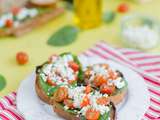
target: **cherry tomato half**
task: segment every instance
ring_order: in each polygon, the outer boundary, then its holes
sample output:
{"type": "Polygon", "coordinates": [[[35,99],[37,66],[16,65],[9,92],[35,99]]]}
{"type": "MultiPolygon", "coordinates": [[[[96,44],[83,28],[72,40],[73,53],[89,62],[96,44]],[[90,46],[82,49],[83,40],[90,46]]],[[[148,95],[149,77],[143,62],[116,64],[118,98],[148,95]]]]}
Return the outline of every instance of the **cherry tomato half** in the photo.
{"type": "Polygon", "coordinates": [[[64,102],[65,105],[72,109],[74,108],[73,101],[69,99],[65,99],[64,102]]]}
{"type": "Polygon", "coordinates": [[[94,85],[98,87],[101,86],[101,85],[106,83],[107,81],[106,77],[105,79],[104,76],[100,75],[97,75],[94,79],[93,84],[94,82],[94,85]]]}
{"type": "Polygon", "coordinates": [[[52,86],[56,86],[56,83],[49,78],[47,78],[47,83],[52,86]]]}
{"type": "Polygon", "coordinates": [[[54,98],[56,102],[61,102],[65,100],[67,98],[68,94],[68,89],[65,87],[59,87],[61,88],[57,88],[59,89],[55,91],[57,92],[54,93],[54,98]]]}
{"type": "Polygon", "coordinates": [[[13,25],[13,20],[9,19],[8,18],[5,22],[6,27],[11,28],[13,25]]]}
{"type": "Polygon", "coordinates": [[[92,91],[92,89],[90,85],[87,85],[85,89],[85,93],[88,94],[92,91]]]}
{"type": "Polygon", "coordinates": [[[107,105],[109,102],[107,97],[100,97],[102,98],[98,98],[96,102],[98,103],[96,104],[103,105],[107,105]]]}
{"type": "Polygon", "coordinates": [[[92,109],[88,109],[86,112],[86,119],[89,120],[98,120],[100,115],[100,112],[92,109]]]}
{"type": "Polygon", "coordinates": [[[114,85],[110,86],[109,86],[105,84],[100,87],[100,92],[105,94],[109,94],[109,95],[113,93],[115,90],[116,89],[114,85]]]}
{"type": "Polygon", "coordinates": [[[83,99],[82,104],[81,102],[81,107],[84,107],[90,104],[90,100],[89,100],[88,96],[85,96],[83,99]]]}
{"type": "Polygon", "coordinates": [[[75,71],[73,72],[77,72],[79,69],[79,65],[76,63],[72,61],[70,63],[69,61],[69,66],[75,71]]]}
{"type": "Polygon", "coordinates": [[[17,15],[21,10],[21,8],[17,7],[13,7],[11,11],[12,11],[13,15],[17,15]]]}

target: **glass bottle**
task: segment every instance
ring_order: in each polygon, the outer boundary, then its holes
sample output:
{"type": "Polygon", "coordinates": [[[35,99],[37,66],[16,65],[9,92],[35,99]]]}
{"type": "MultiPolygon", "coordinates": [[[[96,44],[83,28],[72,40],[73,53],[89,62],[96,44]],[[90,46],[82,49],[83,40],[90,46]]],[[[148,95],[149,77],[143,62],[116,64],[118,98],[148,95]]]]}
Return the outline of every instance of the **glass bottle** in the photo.
{"type": "Polygon", "coordinates": [[[84,29],[93,28],[99,26],[101,24],[102,8],[102,0],[74,0],[75,18],[74,16],[75,23],[79,26],[79,27],[84,29]]]}

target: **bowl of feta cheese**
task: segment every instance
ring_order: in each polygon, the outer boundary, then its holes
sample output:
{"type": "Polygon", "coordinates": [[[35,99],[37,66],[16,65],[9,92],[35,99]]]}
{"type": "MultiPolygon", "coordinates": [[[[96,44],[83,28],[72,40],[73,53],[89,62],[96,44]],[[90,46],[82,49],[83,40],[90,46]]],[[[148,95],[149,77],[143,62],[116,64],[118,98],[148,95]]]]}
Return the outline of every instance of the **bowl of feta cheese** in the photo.
{"type": "Polygon", "coordinates": [[[122,41],[129,47],[135,48],[138,49],[145,50],[153,48],[157,46],[160,40],[160,26],[158,22],[156,20],[149,16],[137,15],[130,15],[122,18],[121,25],[121,33],[122,41]]]}

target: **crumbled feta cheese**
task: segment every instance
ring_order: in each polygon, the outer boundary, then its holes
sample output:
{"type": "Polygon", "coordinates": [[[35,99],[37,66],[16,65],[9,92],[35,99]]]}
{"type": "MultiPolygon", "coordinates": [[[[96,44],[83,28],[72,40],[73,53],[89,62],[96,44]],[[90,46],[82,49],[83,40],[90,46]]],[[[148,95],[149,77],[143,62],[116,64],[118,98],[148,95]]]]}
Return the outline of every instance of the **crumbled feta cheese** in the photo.
{"type": "Polygon", "coordinates": [[[93,67],[93,71],[97,74],[101,75],[106,76],[107,72],[107,70],[103,67],[99,65],[94,65],[93,67]]]}
{"type": "Polygon", "coordinates": [[[52,55],[50,58],[50,60],[52,63],[56,61],[57,61],[58,57],[57,55],[52,55]]]}
{"type": "Polygon", "coordinates": [[[84,117],[86,112],[89,108],[91,108],[89,105],[87,106],[82,108],[79,112],[79,115],[81,113],[84,117]]]}
{"type": "Polygon", "coordinates": [[[5,13],[7,14],[3,14],[1,17],[1,19],[5,24],[5,21],[9,19],[9,20],[13,20],[13,14],[11,13],[5,13]]]}
{"type": "Polygon", "coordinates": [[[70,109],[69,108],[69,107],[65,105],[64,108],[66,110],[70,109]]]}
{"type": "Polygon", "coordinates": [[[24,20],[27,16],[28,18],[29,13],[27,8],[22,8],[20,12],[17,14],[16,18],[21,21],[22,20],[24,20]]]}
{"type": "Polygon", "coordinates": [[[104,105],[98,105],[97,103],[97,99],[102,97],[102,94],[98,93],[100,92],[95,92],[95,94],[90,96],[90,98],[89,96],[92,108],[98,111],[100,111],[101,116],[102,115],[107,112],[109,112],[109,107],[104,105]]]}
{"type": "Polygon", "coordinates": [[[98,64],[94,64],[96,65],[93,65],[91,70],[89,74],[90,74],[89,82],[90,81],[91,82],[95,79],[96,75],[100,75],[106,78],[107,80],[107,85],[111,86],[114,85],[119,89],[124,87],[125,85],[125,81],[120,77],[119,77],[116,79],[108,79],[110,75],[110,73],[111,71],[114,76],[115,76],[119,75],[118,74],[115,69],[111,68],[111,67],[106,69],[105,67],[98,64]]]}
{"type": "Polygon", "coordinates": [[[73,103],[75,108],[80,108],[82,109],[77,113],[84,115],[85,115],[86,111],[91,108],[92,109],[99,111],[100,111],[101,116],[102,115],[110,110],[108,106],[104,105],[98,105],[97,103],[97,99],[103,97],[108,97],[107,95],[103,95],[98,91],[93,92],[95,93],[90,92],[92,93],[86,94],[84,93],[85,89],[85,87],[83,86],[79,86],[81,87],[71,88],[73,89],[69,88],[68,90],[69,98],[73,99],[73,103]],[[82,107],[80,106],[84,98],[85,97],[87,96],[89,98],[90,102],[90,104],[86,106],[81,108],[82,107]]]}
{"type": "Polygon", "coordinates": [[[129,43],[129,45],[133,45],[131,46],[136,47],[144,49],[148,49],[153,47],[156,46],[160,38],[159,35],[158,31],[157,33],[156,30],[153,29],[148,26],[144,25],[146,26],[136,26],[138,27],[133,26],[129,26],[122,31],[122,34],[127,43],[129,43]]]}
{"type": "Polygon", "coordinates": [[[4,21],[0,19],[0,28],[3,28],[5,26],[5,22],[4,21]]]}
{"type": "Polygon", "coordinates": [[[45,82],[47,81],[47,78],[45,74],[41,73],[40,75],[45,82]]]}
{"type": "Polygon", "coordinates": [[[75,107],[80,108],[81,103],[84,97],[85,96],[83,92],[84,92],[85,88],[84,86],[79,86],[81,87],[71,88],[68,90],[69,98],[70,98],[74,99],[74,103],[73,103],[75,107]]]}
{"type": "Polygon", "coordinates": [[[113,80],[114,85],[119,89],[123,88],[125,86],[125,82],[126,81],[122,80],[122,78],[118,77],[120,78],[118,78],[115,80],[113,80]]]}
{"type": "Polygon", "coordinates": [[[56,82],[57,85],[63,85],[68,84],[69,81],[73,81],[76,80],[76,75],[77,77],[78,72],[74,72],[72,68],[69,65],[69,61],[72,61],[73,59],[71,55],[64,55],[67,57],[56,56],[56,60],[55,58],[54,61],[51,63],[50,63],[43,67],[43,73],[45,73],[49,78],[55,82],[56,82]]]}
{"type": "Polygon", "coordinates": [[[50,64],[46,65],[43,69],[43,72],[47,75],[49,75],[51,72],[52,64],[50,64]]]}
{"type": "Polygon", "coordinates": [[[68,54],[66,55],[64,55],[63,58],[65,62],[73,61],[73,59],[72,55],[68,54]]]}
{"type": "Polygon", "coordinates": [[[31,18],[37,16],[38,14],[38,10],[34,8],[33,9],[29,9],[28,12],[28,14],[31,18]]]}

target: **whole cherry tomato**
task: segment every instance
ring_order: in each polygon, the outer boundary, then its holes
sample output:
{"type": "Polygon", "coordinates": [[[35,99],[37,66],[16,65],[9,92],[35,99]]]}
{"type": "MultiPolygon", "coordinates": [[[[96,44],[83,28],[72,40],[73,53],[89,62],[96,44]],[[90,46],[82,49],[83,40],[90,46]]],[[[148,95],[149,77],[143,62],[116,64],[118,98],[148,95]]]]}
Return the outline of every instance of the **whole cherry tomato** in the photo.
{"type": "Polygon", "coordinates": [[[127,4],[123,3],[119,5],[117,9],[118,12],[123,13],[128,12],[129,8],[129,6],[127,4]]]}
{"type": "Polygon", "coordinates": [[[27,53],[23,52],[18,52],[16,56],[16,61],[17,59],[18,64],[24,65],[25,64],[29,61],[29,57],[28,57],[27,53]]]}

